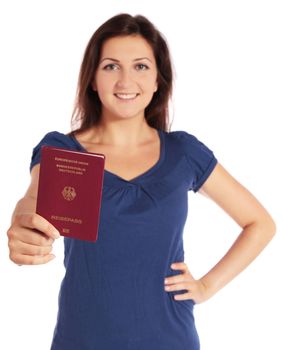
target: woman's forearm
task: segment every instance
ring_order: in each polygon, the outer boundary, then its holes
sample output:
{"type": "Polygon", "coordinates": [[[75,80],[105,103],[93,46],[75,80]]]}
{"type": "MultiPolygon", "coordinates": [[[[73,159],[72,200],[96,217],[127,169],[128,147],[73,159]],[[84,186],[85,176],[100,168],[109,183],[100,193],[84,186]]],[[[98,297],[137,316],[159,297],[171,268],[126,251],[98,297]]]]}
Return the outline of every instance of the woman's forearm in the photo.
{"type": "Polygon", "coordinates": [[[238,237],[231,247],[221,260],[206,274],[200,279],[209,298],[216,293],[249,265],[260,253],[274,236],[276,229],[275,225],[273,221],[270,221],[265,223],[261,222],[256,222],[249,225],[244,228],[243,229],[238,237]]]}

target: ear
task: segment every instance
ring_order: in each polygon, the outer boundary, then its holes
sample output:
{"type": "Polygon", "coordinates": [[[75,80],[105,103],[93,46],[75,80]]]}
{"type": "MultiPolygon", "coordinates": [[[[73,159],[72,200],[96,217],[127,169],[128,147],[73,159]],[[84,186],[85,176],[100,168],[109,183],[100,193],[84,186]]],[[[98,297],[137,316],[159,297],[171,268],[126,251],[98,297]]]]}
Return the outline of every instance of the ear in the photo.
{"type": "Polygon", "coordinates": [[[156,80],[154,92],[156,92],[158,89],[158,82],[156,80]]]}

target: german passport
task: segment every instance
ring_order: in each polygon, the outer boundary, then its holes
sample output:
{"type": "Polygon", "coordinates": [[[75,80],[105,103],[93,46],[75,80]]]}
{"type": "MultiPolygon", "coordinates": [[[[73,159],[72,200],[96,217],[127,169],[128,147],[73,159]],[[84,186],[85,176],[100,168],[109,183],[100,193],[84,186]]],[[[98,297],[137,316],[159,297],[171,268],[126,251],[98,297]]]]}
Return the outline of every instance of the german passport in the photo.
{"type": "Polygon", "coordinates": [[[41,158],[36,212],[42,216],[55,226],[62,236],[74,238],[93,242],[97,241],[99,226],[102,194],[104,175],[105,154],[75,151],[67,149],[48,146],[41,146],[41,158]]]}

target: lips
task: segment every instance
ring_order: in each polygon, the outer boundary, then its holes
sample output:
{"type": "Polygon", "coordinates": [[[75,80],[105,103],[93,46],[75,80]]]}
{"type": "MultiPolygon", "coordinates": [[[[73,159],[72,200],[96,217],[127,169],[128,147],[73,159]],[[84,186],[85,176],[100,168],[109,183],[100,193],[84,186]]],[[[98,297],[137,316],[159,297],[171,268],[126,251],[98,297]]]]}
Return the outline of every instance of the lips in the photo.
{"type": "Polygon", "coordinates": [[[117,96],[116,97],[122,100],[133,100],[140,94],[134,93],[117,93],[113,95],[117,96]]]}

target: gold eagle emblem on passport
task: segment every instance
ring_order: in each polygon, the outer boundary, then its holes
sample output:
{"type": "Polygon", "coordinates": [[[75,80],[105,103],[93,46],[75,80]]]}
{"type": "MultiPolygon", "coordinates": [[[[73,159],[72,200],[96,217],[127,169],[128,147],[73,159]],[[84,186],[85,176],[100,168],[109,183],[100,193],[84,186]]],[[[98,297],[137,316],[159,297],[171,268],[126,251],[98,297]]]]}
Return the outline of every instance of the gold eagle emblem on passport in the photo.
{"type": "Polygon", "coordinates": [[[76,196],[76,192],[74,188],[69,186],[65,186],[62,192],[61,192],[63,196],[64,199],[68,201],[73,201],[76,196]]]}

